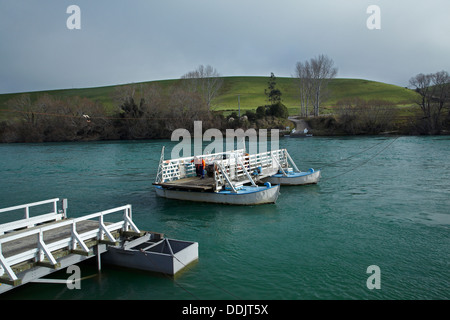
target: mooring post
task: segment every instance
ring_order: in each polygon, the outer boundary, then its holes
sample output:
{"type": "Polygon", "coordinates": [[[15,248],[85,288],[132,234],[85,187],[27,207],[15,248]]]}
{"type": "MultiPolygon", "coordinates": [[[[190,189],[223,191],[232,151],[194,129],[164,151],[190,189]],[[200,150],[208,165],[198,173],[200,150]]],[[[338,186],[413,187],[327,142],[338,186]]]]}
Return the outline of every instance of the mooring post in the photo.
{"type": "Polygon", "coordinates": [[[99,247],[97,244],[97,255],[98,269],[99,273],[101,270],[101,256],[99,247]]]}
{"type": "Polygon", "coordinates": [[[62,202],[62,206],[63,214],[64,218],[67,218],[67,213],[68,203],[68,199],[63,199],[62,202]]]}

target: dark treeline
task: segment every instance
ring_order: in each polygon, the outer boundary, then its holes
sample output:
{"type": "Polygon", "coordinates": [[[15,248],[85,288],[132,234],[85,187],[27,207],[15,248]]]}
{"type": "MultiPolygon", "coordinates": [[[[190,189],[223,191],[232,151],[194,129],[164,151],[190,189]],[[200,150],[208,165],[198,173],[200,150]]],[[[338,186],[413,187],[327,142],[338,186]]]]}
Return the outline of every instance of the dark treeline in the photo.
{"type": "Polygon", "coordinates": [[[305,118],[310,127],[314,128],[314,134],[319,135],[368,135],[385,134],[389,133],[393,134],[410,135],[429,135],[448,134],[450,131],[450,108],[447,112],[442,111],[439,115],[435,114],[433,117],[425,116],[421,111],[417,109],[413,111],[409,108],[404,110],[388,100],[366,100],[357,98],[338,101],[333,113],[325,116],[305,118]]]}
{"type": "Polygon", "coordinates": [[[111,127],[112,123],[107,119],[104,107],[100,104],[85,98],[74,97],[69,99],[56,98],[46,94],[39,97],[33,102],[29,94],[23,94],[9,101],[8,104],[13,116],[7,120],[0,122],[0,138],[2,142],[36,142],[59,141],[72,141],[105,138],[112,136],[113,132],[111,127]]]}
{"type": "MultiPolygon", "coordinates": [[[[29,94],[18,95],[6,103],[12,117],[0,122],[0,142],[8,143],[17,142],[50,142],[104,140],[169,139],[174,129],[183,128],[193,133],[194,121],[202,121],[202,129],[214,128],[224,131],[229,128],[257,129],[266,128],[274,128],[283,129],[293,124],[287,120],[288,110],[282,103],[282,93],[276,86],[276,78],[272,73],[265,93],[269,104],[257,107],[256,111],[246,110],[245,115],[238,115],[234,112],[226,118],[221,112],[213,111],[212,102],[219,92],[221,83],[215,70],[208,66],[190,73],[170,86],[162,87],[156,83],[124,85],[116,87],[111,97],[112,105],[107,107],[100,102],[78,97],[56,97],[48,94],[44,94],[33,99],[29,94]]],[[[341,135],[374,134],[389,132],[401,134],[437,134],[448,133],[450,129],[450,76],[446,71],[431,74],[419,74],[410,80],[410,87],[417,92],[416,100],[410,102],[418,107],[414,113],[406,113],[402,108],[388,101],[378,100],[366,100],[355,98],[339,101],[332,114],[305,118],[316,135],[341,135]]]]}
{"type": "Polygon", "coordinates": [[[321,135],[371,135],[390,132],[400,132],[404,134],[409,134],[411,128],[404,127],[400,128],[399,113],[398,109],[393,103],[383,100],[366,100],[359,98],[355,98],[338,101],[334,109],[333,115],[323,115],[319,117],[311,117],[306,119],[310,127],[314,128],[314,133],[321,135]]]}
{"type": "Polygon", "coordinates": [[[428,135],[448,134],[450,130],[450,74],[444,70],[436,73],[424,74],[419,74],[411,78],[409,82],[410,86],[417,94],[413,100],[409,101],[411,104],[420,107],[411,112],[407,112],[403,109],[388,101],[380,100],[365,100],[357,98],[343,100],[338,102],[334,114],[318,118],[308,119],[309,124],[323,135],[344,134],[376,134],[390,132],[399,134],[428,135]]]}
{"type": "Polygon", "coordinates": [[[435,134],[440,134],[444,130],[448,130],[450,127],[450,74],[446,71],[440,71],[435,73],[425,74],[421,73],[410,79],[409,84],[418,94],[417,98],[414,102],[421,109],[421,117],[416,123],[415,129],[418,133],[435,134]]]}
{"type": "Polygon", "coordinates": [[[23,142],[51,142],[74,141],[107,140],[164,139],[170,139],[173,131],[178,128],[184,128],[193,133],[194,121],[202,121],[204,129],[215,128],[222,130],[239,127],[250,128],[283,128],[287,124],[276,116],[267,114],[267,117],[255,119],[245,116],[235,119],[223,116],[221,112],[212,112],[203,96],[189,88],[184,81],[165,88],[155,84],[148,84],[126,85],[116,87],[112,97],[114,107],[108,109],[102,104],[85,98],[75,97],[60,98],[45,94],[32,100],[29,94],[20,95],[7,102],[13,116],[7,120],[0,122],[0,141],[4,143],[23,142]]]}
{"type": "Polygon", "coordinates": [[[107,110],[103,104],[79,97],[63,98],[54,97],[47,94],[39,97],[33,102],[28,94],[21,95],[8,102],[9,109],[13,111],[14,117],[0,123],[0,138],[2,142],[32,142],[106,140],[170,138],[171,132],[177,128],[191,129],[194,120],[204,121],[207,125],[217,125],[221,127],[220,118],[213,116],[199,95],[187,92],[177,86],[165,91],[155,85],[128,85],[116,87],[113,97],[115,108],[107,110]]]}

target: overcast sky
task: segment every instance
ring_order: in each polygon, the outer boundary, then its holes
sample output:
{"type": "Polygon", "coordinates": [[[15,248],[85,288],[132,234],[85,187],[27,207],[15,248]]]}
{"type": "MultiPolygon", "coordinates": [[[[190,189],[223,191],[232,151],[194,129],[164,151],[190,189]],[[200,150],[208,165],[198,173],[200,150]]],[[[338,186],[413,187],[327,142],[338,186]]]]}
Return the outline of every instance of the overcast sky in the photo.
{"type": "Polygon", "coordinates": [[[66,88],[81,88],[146,81],[178,78],[202,64],[214,66],[222,76],[269,76],[271,72],[280,77],[292,77],[296,62],[307,60],[320,54],[325,54],[332,58],[338,68],[338,78],[361,78],[406,86],[410,77],[422,72],[427,73],[450,69],[450,0],[271,0],[107,0],[0,0],[0,93],[19,92],[66,88]],[[78,5],[81,11],[81,30],[68,30],[66,23],[71,14],[65,13],[70,5],[78,5]],[[369,5],[378,5],[381,11],[381,29],[370,30],[365,23],[371,15],[366,12],[369,5]]]}

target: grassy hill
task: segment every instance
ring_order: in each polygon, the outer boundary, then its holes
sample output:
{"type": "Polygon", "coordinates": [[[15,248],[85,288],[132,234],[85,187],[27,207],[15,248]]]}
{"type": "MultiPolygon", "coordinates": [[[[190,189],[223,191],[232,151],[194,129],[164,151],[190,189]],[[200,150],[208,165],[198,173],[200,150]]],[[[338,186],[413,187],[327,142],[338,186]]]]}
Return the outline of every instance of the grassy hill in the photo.
{"type": "MultiPolygon", "coordinates": [[[[411,104],[410,102],[416,93],[408,89],[394,85],[373,81],[358,79],[334,79],[330,82],[329,89],[329,99],[324,102],[325,111],[336,104],[340,100],[348,98],[358,97],[366,100],[377,99],[388,100],[399,106],[411,104]]],[[[266,97],[263,92],[267,87],[268,77],[226,77],[220,95],[215,102],[217,110],[238,110],[238,95],[240,95],[240,102],[241,110],[254,109],[261,105],[267,104],[266,97]]],[[[297,114],[299,110],[300,106],[298,90],[295,85],[295,80],[291,78],[277,78],[277,87],[281,90],[283,103],[287,106],[291,115],[297,114]]]]}
{"type": "MultiPolygon", "coordinates": [[[[324,109],[320,112],[325,113],[338,101],[342,99],[356,97],[368,100],[371,99],[379,99],[388,100],[399,106],[411,105],[410,101],[417,93],[399,86],[379,82],[360,79],[333,79],[329,86],[329,99],[323,103],[324,109]]],[[[268,77],[246,77],[224,77],[224,82],[219,94],[214,103],[214,109],[223,111],[227,113],[238,110],[238,94],[240,97],[240,101],[241,111],[250,110],[255,110],[258,106],[267,104],[266,97],[264,91],[267,87],[268,77]]],[[[112,96],[116,86],[106,86],[93,88],[55,90],[34,92],[30,92],[31,98],[34,99],[38,96],[44,94],[61,97],[71,97],[76,96],[85,97],[95,101],[99,101],[109,108],[113,107],[113,103],[112,96]]],[[[287,106],[291,115],[298,114],[300,106],[297,90],[295,86],[295,82],[293,78],[285,78],[279,77],[277,80],[277,87],[281,90],[283,103],[287,106]]],[[[22,93],[16,93],[12,94],[4,94],[0,95],[0,109],[6,109],[6,102],[15,96],[22,93]]],[[[180,80],[161,80],[147,83],[158,83],[163,89],[180,80]]],[[[6,117],[11,113],[4,111],[0,111],[0,118],[6,117]]]]}

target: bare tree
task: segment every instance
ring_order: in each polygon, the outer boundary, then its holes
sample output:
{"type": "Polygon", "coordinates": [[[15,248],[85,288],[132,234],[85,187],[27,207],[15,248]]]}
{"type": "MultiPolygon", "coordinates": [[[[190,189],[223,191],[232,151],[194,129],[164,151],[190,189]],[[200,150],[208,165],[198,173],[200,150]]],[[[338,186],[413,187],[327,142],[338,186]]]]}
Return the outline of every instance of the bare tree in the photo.
{"type": "Polygon", "coordinates": [[[7,102],[9,108],[20,114],[20,118],[24,121],[30,125],[34,125],[36,122],[36,118],[35,114],[31,100],[31,98],[29,94],[22,94],[12,99],[7,102]]]}
{"type": "Polygon", "coordinates": [[[432,134],[439,133],[442,121],[441,116],[443,109],[450,103],[450,75],[445,71],[435,72],[437,73],[425,74],[421,73],[410,79],[409,83],[412,88],[419,94],[418,98],[415,102],[421,109],[423,113],[424,131],[432,134]]]}
{"type": "Polygon", "coordinates": [[[315,58],[309,59],[311,60],[304,63],[298,62],[296,66],[296,76],[299,80],[299,84],[301,104],[301,108],[306,112],[306,117],[308,114],[307,109],[308,105],[312,105],[315,117],[319,115],[319,111],[321,104],[327,93],[327,88],[329,81],[335,77],[337,73],[337,68],[335,68],[333,60],[327,56],[322,54],[315,58]]]}
{"type": "Polygon", "coordinates": [[[311,70],[310,65],[308,60],[304,63],[300,62],[296,63],[295,76],[298,80],[298,85],[300,97],[300,114],[303,118],[308,116],[308,108],[312,101],[312,81],[311,70]]]}
{"type": "Polygon", "coordinates": [[[113,100],[116,105],[120,105],[124,103],[130,99],[135,99],[136,91],[138,91],[137,89],[137,85],[135,84],[128,84],[124,85],[121,85],[114,87],[114,91],[111,96],[113,100]]]}
{"type": "Polygon", "coordinates": [[[326,91],[329,81],[335,77],[337,73],[337,68],[333,67],[334,63],[333,60],[324,55],[320,55],[319,57],[311,60],[312,75],[313,83],[313,87],[314,115],[317,116],[319,115],[319,108],[321,104],[323,98],[327,93],[326,91]]]}
{"type": "Polygon", "coordinates": [[[436,72],[432,77],[433,83],[433,95],[434,99],[437,104],[439,114],[450,101],[450,74],[446,71],[436,72]]]}
{"type": "Polygon", "coordinates": [[[199,94],[204,100],[209,109],[211,108],[212,102],[217,95],[223,83],[223,80],[220,75],[215,68],[209,65],[205,66],[201,65],[195,70],[184,74],[181,78],[188,81],[184,82],[185,86],[185,90],[189,92],[195,92],[199,94]]]}

